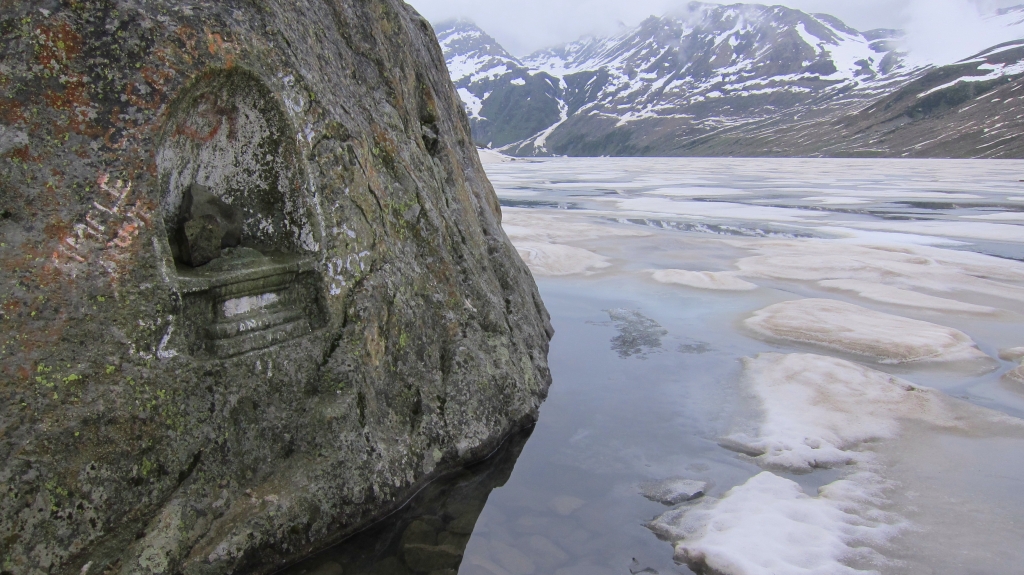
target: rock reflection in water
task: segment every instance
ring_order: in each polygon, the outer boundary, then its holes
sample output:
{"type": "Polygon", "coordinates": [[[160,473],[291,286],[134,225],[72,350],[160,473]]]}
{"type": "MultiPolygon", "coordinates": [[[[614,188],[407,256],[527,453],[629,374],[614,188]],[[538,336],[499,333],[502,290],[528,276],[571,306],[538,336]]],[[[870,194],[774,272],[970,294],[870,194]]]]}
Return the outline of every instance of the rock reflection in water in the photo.
{"type": "Polygon", "coordinates": [[[431,483],[413,497],[409,503],[390,517],[334,546],[283,571],[278,575],[411,575],[415,574],[454,575],[458,572],[466,548],[478,518],[491,492],[506,483],[525,444],[534,429],[530,428],[512,436],[488,459],[431,483]]]}

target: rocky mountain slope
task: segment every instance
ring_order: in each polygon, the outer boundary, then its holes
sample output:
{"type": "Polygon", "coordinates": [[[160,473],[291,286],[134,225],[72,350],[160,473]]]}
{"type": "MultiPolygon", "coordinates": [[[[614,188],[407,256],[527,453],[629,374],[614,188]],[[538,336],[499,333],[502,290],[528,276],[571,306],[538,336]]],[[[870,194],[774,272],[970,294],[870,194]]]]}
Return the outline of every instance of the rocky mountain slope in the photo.
{"type": "MultiPolygon", "coordinates": [[[[776,6],[691,3],[681,13],[649,18],[635,28],[609,38],[588,38],[518,59],[507,53],[496,41],[468,21],[440,23],[436,28],[453,81],[469,113],[476,143],[515,155],[973,155],[972,139],[990,141],[982,116],[1007,115],[988,110],[991,101],[977,99],[990,90],[1021,77],[1019,53],[1008,43],[954,65],[942,67],[915,65],[900,50],[900,31],[890,30],[856,31],[833,17],[776,6]],[[979,134],[940,145],[926,140],[948,129],[972,131],[977,126],[979,134]],[[910,104],[907,96],[919,86],[936,91],[922,98],[945,101],[944,105],[910,104]],[[964,92],[954,78],[969,77],[969,98],[940,96],[951,91],[964,92]],[[956,110],[973,102],[981,108],[964,117],[956,110]],[[939,78],[947,78],[951,85],[932,84],[939,78]],[[959,120],[976,115],[974,123],[959,120]]],[[[978,154],[1014,156],[1019,148],[1009,139],[980,150],[978,154]]],[[[1024,10],[1008,9],[993,16],[1002,26],[1021,27],[1024,10]]]]}
{"type": "Polygon", "coordinates": [[[532,422],[550,382],[546,356],[551,328],[532,276],[503,232],[498,201],[485,175],[431,26],[401,0],[350,0],[179,2],[168,0],[80,1],[3,2],[0,29],[0,475],[0,572],[7,574],[217,574],[270,572],[393,511],[432,478],[491,453],[509,433],[532,422]]]}
{"type": "Polygon", "coordinates": [[[951,158],[1024,158],[1024,41],[1013,41],[988,49],[969,59],[950,65],[925,69],[892,93],[865,103],[839,101],[821,111],[810,111],[799,118],[796,112],[776,121],[724,130],[702,140],[690,142],[692,153],[722,155],[768,155],[951,158]]]}

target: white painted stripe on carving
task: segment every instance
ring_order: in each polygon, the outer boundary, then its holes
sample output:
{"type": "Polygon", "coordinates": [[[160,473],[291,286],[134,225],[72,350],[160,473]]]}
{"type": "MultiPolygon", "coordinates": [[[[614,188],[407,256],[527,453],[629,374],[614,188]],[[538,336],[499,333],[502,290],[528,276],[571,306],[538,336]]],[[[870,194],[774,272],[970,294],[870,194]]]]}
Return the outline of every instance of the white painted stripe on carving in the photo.
{"type": "Polygon", "coordinates": [[[232,299],[224,302],[223,307],[223,312],[225,317],[231,317],[251,312],[252,311],[264,308],[276,302],[279,298],[277,294],[273,293],[266,293],[258,296],[248,296],[232,299]]]}

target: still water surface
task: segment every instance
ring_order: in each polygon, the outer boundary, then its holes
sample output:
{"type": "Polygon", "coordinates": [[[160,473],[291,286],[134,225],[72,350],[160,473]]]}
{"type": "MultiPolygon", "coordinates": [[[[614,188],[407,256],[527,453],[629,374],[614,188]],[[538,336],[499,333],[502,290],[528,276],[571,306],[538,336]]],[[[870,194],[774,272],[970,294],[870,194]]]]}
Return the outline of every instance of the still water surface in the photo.
{"type": "Polygon", "coordinates": [[[1019,573],[1024,561],[1024,400],[1024,383],[1009,375],[1019,364],[1013,352],[1024,340],[1024,162],[968,161],[657,159],[553,159],[538,161],[491,161],[485,165],[503,206],[505,229],[533,270],[556,329],[549,356],[554,382],[535,429],[512,438],[492,459],[424,490],[408,507],[377,527],[290,569],[295,574],[420,573],[585,575],[692,572],[706,564],[728,573],[1019,573]],[[934,388],[933,401],[955,417],[936,420],[892,415],[897,432],[843,445],[856,463],[800,469],[771,464],[754,452],[723,447],[725,437],[768,437],[770,429],[814,429],[802,415],[771,407],[772,385],[754,391],[765,375],[743,359],[770,352],[807,361],[809,374],[835,357],[863,370],[894,375],[902,385],[934,388]],[[928,360],[893,363],[857,349],[759,334],[744,321],[769,305],[813,299],[832,300],[964,332],[981,352],[969,361],[928,360]],[[671,506],[644,498],[643,485],[673,478],[706,482],[705,496],[671,506]],[[862,495],[823,507],[829,491],[850,484],[862,495]],[[798,493],[754,492],[755,475],[798,493]],[[726,513],[743,495],[757,521],[726,513]],[[653,531],[649,523],[669,510],[671,517],[653,531]]]}

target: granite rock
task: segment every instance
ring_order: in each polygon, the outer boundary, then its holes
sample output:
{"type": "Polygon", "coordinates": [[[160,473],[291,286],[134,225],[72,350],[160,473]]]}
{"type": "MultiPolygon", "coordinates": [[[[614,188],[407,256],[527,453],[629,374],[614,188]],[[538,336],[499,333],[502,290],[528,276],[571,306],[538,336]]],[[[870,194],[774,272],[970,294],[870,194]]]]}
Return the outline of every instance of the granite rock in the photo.
{"type": "Polygon", "coordinates": [[[431,25],[399,0],[240,0],[185,2],[153,0],[0,0],[0,327],[0,475],[5,491],[0,501],[0,571],[13,574],[56,573],[224,574],[265,573],[338,540],[394,509],[428,480],[491,452],[507,434],[533,421],[550,382],[546,353],[552,330],[532,277],[501,229],[500,207],[482,169],[431,25]],[[193,268],[177,249],[181,203],[195,183],[241,214],[238,256],[193,268]]]}
{"type": "Polygon", "coordinates": [[[672,478],[661,481],[647,482],[640,485],[641,494],[647,499],[667,505],[674,505],[684,502],[693,500],[703,496],[707,490],[708,486],[706,482],[681,478],[672,478]]]}

